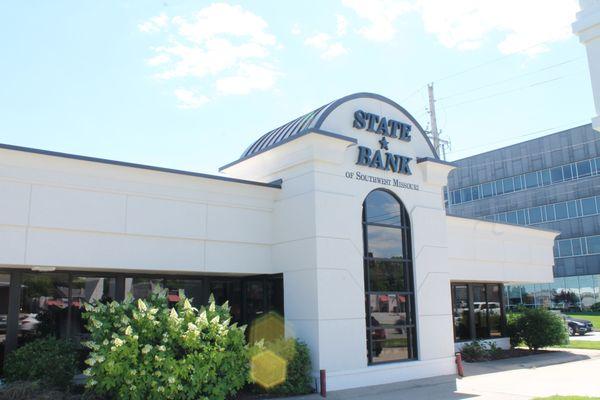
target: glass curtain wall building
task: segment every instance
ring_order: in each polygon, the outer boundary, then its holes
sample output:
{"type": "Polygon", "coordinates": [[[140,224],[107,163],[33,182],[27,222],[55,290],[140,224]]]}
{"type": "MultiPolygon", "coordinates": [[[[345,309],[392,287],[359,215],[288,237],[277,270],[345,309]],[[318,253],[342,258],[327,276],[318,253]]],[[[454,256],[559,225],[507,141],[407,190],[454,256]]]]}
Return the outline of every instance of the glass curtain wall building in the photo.
{"type": "Polygon", "coordinates": [[[443,193],[448,214],[486,219],[492,221],[551,229],[562,232],[556,241],[554,249],[555,262],[553,283],[517,286],[505,285],[506,306],[513,307],[519,305],[548,307],[566,309],[586,309],[600,301],[600,135],[588,124],[510,146],[455,161],[457,168],[450,173],[447,187],[443,193]]]}

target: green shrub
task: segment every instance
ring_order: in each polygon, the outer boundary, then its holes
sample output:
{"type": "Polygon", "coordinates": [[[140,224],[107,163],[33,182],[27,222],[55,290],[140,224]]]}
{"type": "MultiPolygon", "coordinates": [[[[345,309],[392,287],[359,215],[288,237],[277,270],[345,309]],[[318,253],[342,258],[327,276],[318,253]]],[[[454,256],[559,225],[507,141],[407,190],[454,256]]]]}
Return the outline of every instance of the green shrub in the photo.
{"type": "Polygon", "coordinates": [[[537,350],[541,348],[557,345],[567,344],[569,339],[565,323],[560,316],[545,309],[541,308],[526,309],[509,320],[509,331],[511,335],[511,345],[516,345],[523,343],[531,350],[537,350]]]}
{"type": "Polygon", "coordinates": [[[495,342],[491,341],[487,343],[487,352],[490,358],[493,360],[501,358],[504,354],[504,350],[498,346],[495,342]]]}
{"type": "Polygon", "coordinates": [[[466,344],[461,347],[461,353],[464,360],[468,362],[482,361],[488,359],[488,354],[487,349],[485,343],[480,341],[476,340],[466,344]]]}
{"type": "Polygon", "coordinates": [[[76,350],[74,344],[69,341],[49,337],[35,340],[19,348],[8,355],[5,366],[4,373],[4,377],[7,382],[26,381],[38,381],[43,385],[49,387],[65,388],[69,386],[76,371],[76,350]]]}
{"type": "Polygon", "coordinates": [[[86,363],[90,366],[85,372],[89,377],[87,387],[97,393],[104,394],[111,398],[139,400],[144,399],[195,399],[212,400],[223,399],[234,394],[247,382],[249,363],[243,328],[230,324],[231,317],[227,303],[221,306],[216,305],[211,295],[209,307],[193,308],[181,291],[179,301],[171,310],[168,306],[166,291],[157,289],[146,301],[140,299],[135,302],[129,297],[123,302],[86,304],[85,316],[91,337],[87,345],[92,350],[86,363]]]}
{"type": "Polygon", "coordinates": [[[461,350],[461,354],[464,360],[468,362],[484,361],[488,360],[492,360],[502,358],[504,351],[502,348],[498,347],[496,343],[492,341],[486,341],[476,340],[462,346],[461,350]]]}
{"type": "Polygon", "coordinates": [[[596,302],[598,303],[594,303],[590,308],[591,311],[596,312],[600,312],[600,302],[596,302]]]}
{"type": "Polygon", "coordinates": [[[283,383],[268,389],[256,385],[254,391],[261,393],[267,393],[279,395],[294,395],[311,393],[313,389],[311,374],[312,369],[308,346],[297,339],[291,338],[286,339],[280,339],[270,342],[259,342],[252,347],[251,353],[255,355],[265,350],[269,350],[287,361],[287,370],[286,379],[283,383]]]}
{"type": "Polygon", "coordinates": [[[521,313],[508,313],[506,316],[507,321],[506,324],[506,333],[509,337],[511,347],[514,348],[520,345],[522,341],[520,334],[518,323],[521,313]]]}

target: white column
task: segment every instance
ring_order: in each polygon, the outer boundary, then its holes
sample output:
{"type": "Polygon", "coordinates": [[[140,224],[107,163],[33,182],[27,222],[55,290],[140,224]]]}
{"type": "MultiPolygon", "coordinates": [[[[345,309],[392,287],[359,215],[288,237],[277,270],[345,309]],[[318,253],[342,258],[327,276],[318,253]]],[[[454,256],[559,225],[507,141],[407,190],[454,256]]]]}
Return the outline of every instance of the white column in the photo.
{"type": "Polygon", "coordinates": [[[587,53],[596,113],[592,120],[593,128],[600,132],[600,0],[579,0],[581,11],[576,14],[576,21],[572,24],[573,31],[579,38],[581,43],[585,45],[587,53]]]}

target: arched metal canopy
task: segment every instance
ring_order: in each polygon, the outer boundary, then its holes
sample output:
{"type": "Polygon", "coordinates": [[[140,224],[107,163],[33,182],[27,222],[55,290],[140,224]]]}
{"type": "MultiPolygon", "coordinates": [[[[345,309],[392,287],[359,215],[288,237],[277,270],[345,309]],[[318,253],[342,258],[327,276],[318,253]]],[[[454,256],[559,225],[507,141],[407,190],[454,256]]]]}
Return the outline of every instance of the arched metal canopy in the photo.
{"type": "Polygon", "coordinates": [[[349,95],[336,100],[322,106],[283,125],[266,133],[246,149],[238,160],[221,168],[221,170],[253,156],[268,150],[282,143],[287,142],[303,135],[311,131],[326,133],[337,135],[333,132],[326,132],[322,131],[321,126],[329,114],[334,111],[337,107],[346,102],[359,98],[365,98],[376,99],[386,103],[397,109],[409,118],[423,136],[430,148],[436,160],[439,158],[431,142],[418,122],[402,107],[392,100],[380,95],[372,93],[362,92],[349,95]]]}

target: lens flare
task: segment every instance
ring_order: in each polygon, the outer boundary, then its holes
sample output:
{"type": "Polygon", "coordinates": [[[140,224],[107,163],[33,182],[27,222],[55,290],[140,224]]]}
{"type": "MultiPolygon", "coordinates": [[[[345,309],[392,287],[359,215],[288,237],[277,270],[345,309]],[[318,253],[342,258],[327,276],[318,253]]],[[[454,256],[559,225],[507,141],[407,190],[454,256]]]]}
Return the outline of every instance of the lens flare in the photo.
{"type": "Polygon", "coordinates": [[[255,343],[263,340],[266,342],[270,342],[285,337],[286,329],[284,318],[274,312],[270,312],[255,319],[250,327],[249,339],[250,343],[255,343]]]}
{"type": "Polygon", "coordinates": [[[265,350],[252,357],[250,374],[253,381],[266,389],[271,388],[285,382],[287,374],[287,361],[270,350],[265,350]]]}

